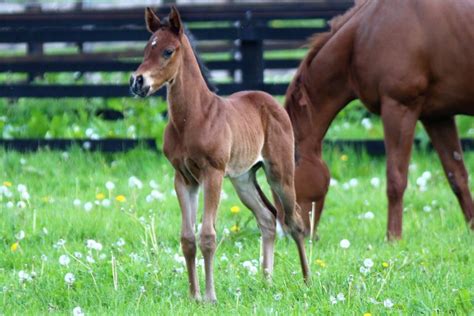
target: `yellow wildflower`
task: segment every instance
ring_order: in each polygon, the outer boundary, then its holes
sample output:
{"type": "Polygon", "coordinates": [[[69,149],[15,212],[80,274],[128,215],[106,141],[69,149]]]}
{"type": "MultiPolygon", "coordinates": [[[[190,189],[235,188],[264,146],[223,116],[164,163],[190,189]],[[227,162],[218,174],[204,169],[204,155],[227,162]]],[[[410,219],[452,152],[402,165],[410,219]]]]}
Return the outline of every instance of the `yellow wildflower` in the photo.
{"type": "Polygon", "coordinates": [[[234,233],[236,233],[240,231],[240,229],[238,225],[236,224],[232,226],[230,230],[234,233]]]}
{"type": "Polygon", "coordinates": [[[16,242],[12,244],[11,247],[11,251],[13,252],[17,251],[19,244],[20,243],[16,242]]]}
{"type": "Polygon", "coordinates": [[[99,193],[96,195],[96,199],[99,200],[103,200],[105,198],[105,194],[101,193],[99,193]]]}
{"type": "Polygon", "coordinates": [[[326,263],[322,260],[320,259],[316,259],[315,263],[321,267],[324,268],[326,267],[326,263]]]}
{"type": "Polygon", "coordinates": [[[8,181],[4,181],[6,182],[3,182],[3,185],[6,187],[11,187],[12,185],[12,183],[8,181]]]}
{"type": "Polygon", "coordinates": [[[121,202],[125,202],[126,200],[125,196],[123,195],[120,195],[116,196],[116,201],[121,202]]]}
{"type": "Polygon", "coordinates": [[[388,268],[389,267],[389,263],[387,262],[383,262],[382,265],[384,268],[388,268]]]}
{"type": "Polygon", "coordinates": [[[362,315],[364,316],[371,316],[373,315],[369,312],[367,312],[362,315]]]}
{"type": "Polygon", "coordinates": [[[344,154],[342,155],[341,155],[340,159],[343,161],[348,161],[349,158],[348,155],[344,154]]]}
{"type": "Polygon", "coordinates": [[[232,206],[231,209],[230,208],[232,214],[236,214],[240,212],[240,207],[238,206],[232,206]]]}

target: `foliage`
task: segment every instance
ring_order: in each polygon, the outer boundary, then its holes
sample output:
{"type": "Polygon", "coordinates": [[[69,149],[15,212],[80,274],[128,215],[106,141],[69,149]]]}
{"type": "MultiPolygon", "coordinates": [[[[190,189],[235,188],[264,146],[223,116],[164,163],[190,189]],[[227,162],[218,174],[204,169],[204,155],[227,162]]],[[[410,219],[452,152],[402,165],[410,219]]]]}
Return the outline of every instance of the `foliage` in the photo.
{"type": "MultiPolygon", "coordinates": [[[[332,173],[333,180],[318,232],[320,239],[315,245],[311,265],[313,281],[309,288],[303,284],[294,244],[287,238],[277,240],[274,279],[272,285],[265,282],[260,273],[255,275],[246,267],[257,266],[260,252],[258,228],[253,217],[239,201],[226,180],[217,224],[218,242],[215,276],[219,305],[195,304],[187,298],[187,279],[179,245],[180,211],[173,189],[172,171],[168,162],[153,152],[140,150],[114,155],[84,152],[77,148],[65,153],[44,151],[30,154],[0,151],[0,212],[3,216],[0,225],[0,314],[71,314],[77,306],[86,314],[172,314],[179,315],[292,314],[468,314],[474,312],[474,235],[467,230],[456,200],[433,153],[416,152],[410,168],[409,186],[405,197],[404,240],[394,244],[385,242],[386,207],[384,159],[327,149],[325,156],[332,173]],[[416,184],[419,177],[427,177],[426,191],[416,184]],[[342,238],[350,241],[350,248],[340,248],[342,238]]],[[[467,166],[474,166],[474,154],[466,154],[467,166]]],[[[199,268],[199,278],[203,290],[203,271],[199,268]]],[[[258,181],[265,183],[261,174],[258,181]]]]}

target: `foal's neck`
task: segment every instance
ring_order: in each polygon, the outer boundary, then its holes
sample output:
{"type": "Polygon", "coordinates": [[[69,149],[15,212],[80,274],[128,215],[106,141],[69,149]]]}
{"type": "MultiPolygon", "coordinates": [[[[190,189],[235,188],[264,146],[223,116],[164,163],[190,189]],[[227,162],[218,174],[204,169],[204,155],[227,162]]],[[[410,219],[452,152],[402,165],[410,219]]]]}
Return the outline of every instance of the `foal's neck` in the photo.
{"type": "Polygon", "coordinates": [[[183,34],[181,50],[183,50],[181,64],[173,83],[168,88],[168,95],[167,99],[170,118],[170,123],[173,124],[178,131],[184,130],[186,124],[205,119],[205,116],[211,106],[215,96],[208,88],[202,74],[192,47],[186,35],[183,34]]]}

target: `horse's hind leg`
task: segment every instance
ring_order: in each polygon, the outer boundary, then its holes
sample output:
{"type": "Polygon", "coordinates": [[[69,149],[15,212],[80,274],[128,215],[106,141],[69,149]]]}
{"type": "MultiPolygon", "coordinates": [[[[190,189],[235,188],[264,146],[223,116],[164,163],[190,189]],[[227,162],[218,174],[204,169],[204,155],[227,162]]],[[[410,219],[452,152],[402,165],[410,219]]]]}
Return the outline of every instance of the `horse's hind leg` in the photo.
{"type": "Polygon", "coordinates": [[[474,212],[473,201],[469,190],[468,181],[468,176],[463,159],[462,149],[457,132],[454,117],[438,120],[424,120],[423,123],[431,139],[431,141],[439,156],[443,166],[444,170],[452,189],[458,200],[464,214],[465,219],[469,224],[471,229],[474,229],[474,212]]]}
{"type": "Polygon", "coordinates": [[[276,205],[279,211],[284,213],[284,222],[292,237],[296,242],[300,259],[303,275],[305,282],[309,282],[310,274],[306,256],[304,241],[304,226],[298,204],[296,202],[296,196],[294,186],[294,166],[292,153],[284,150],[279,152],[279,156],[276,152],[275,155],[267,155],[268,159],[264,161],[265,172],[273,193],[276,205]]]}
{"type": "Polygon", "coordinates": [[[276,224],[276,216],[274,208],[268,201],[261,191],[256,180],[256,171],[255,168],[244,174],[235,178],[231,178],[231,181],[242,203],[251,210],[255,216],[262,235],[263,251],[263,261],[262,266],[265,276],[270,277],[273,271],[274,253],[274,247],[276,224]]]}

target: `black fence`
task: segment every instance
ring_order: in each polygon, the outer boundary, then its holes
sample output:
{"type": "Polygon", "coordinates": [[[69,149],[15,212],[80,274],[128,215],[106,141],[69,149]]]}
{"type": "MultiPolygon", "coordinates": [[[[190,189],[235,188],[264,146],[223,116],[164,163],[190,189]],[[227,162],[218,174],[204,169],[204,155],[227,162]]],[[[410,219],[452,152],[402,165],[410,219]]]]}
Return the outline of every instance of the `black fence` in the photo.
{"type": "MultiPolygon", "coordinates": [[[[87,73],[92,72],[131,72],[136,69],[143,53],[142,49],[138,50],[98,52],[86,52],[82,49],[86,43],[145,42],[150,37],[144,26],[144,9],[108,10],[78,10],[59,12],[42,12],[35,7],[22,13],[0,14],[0,44],[26,44],[27,52],[24,56],[0,57],[0,73],[27,73],[29,79],[15,84],[0,83],[0,98],[16,98],[128,97],[129,93],[128,84],[35,84],[33,79],[46,73],[67,72],[87,73]],[[48,55],[43,53],[44,43],[69,43],[78,47],[77,53],[65,55],[48,55]]],[[[241,90],[252,89],[264,90],[274,95],[284,95],[288,84],[272,84],[264,81],[264,71],[270,69],[295,69],[301,60],[283,57],[267,59],[263,56],[265,51],[300,48],[313,33],[326,31],[328,27],[326,22],[335,16],[343,13],[353,5],[353,1],[335,1],[310,3],[248,4],[184,6],[179,7],[181,15],[198,41],[198,49],[202,52],[228,52],[232,58],[226,60],[210,61],[206,63],[210,70],[224,70],[231,74],[241,72],[241,79],[225,84],[218,84],[219,93],[225,95],[241,90]],[[278,23],[290,21],[318,20],[317,26],[313,23],[278,23]]],[[[14,140],[0,140],[0,147],[24,151],[46,147],[53,149],[64,150],[75,144],[88,149],[110,152],[127,150],[139,145],[149,148],[157,148],[153,139],[133,140],[127,139],[86,140],[44,139],[18,139],[14,140]]],[[[383,141],[328,141],[329,145],[341,148],[352,147],[375,155],[384,153],[383,141]]],[[[169,14],[169,7],[160,7],[155,9],[160,17],[169,14]]],[[[463,140],[465,150],[474,148],[472,140],[463,140]]]]}
{"type": "MultiPolygon", "coordinates": [[[[208,62],[207,66],[212,70],[225,70],[233,73],[239,69],[242,74],[242,81],[217,85],[221,94],[229,94],[236,91],[248,89],[258,89],[282,96],[287,88],[287,84],[265,84],[264,79],[264,69],[292,69],[298,66],[299,60],[285,58],[265,60],[263,50],[276,48],[281,49],[290,49],[301,46],[312,34],[326,30],[328,25],[324,22],[352,7],[353,1],[313,3],[212,5],[208,6],[183,6],[179,8],[183,20],[191,25],[190,30],[206,50],[231,52],[234,59],[208,62]],[[323,22],[320,27],[278,27],[271,21],[286,20],[306,20],[319,19],[323,22]],[[195,27],[191,26],[193,22],[211,22],[220,22],[220,28],[211,24],[195,27]]],[[[129,9],[127,10],[114,10],[59,12],[30,12],[0,15],[0,43],[26,43],[31,54],[0,59],[0,72],[36,74],[50,72],[131,72],[138,66],[138,62],[123,60],[127,57],[142,55],[142,51],[121,53],[82,53],[65,56],[48,56],[41,53],[43,43],[78,43],[79,47],[86,43],[100,42],[105,43],[132,41],[146,41],[150,37],[144,26],[144,9],[129,9]]],[[[36,85],[26,82],[21,84],[0,85],[0,97],[16,98],[21,97],[124,97],[129,95],[128,85],[36,85]]],[[[169,7],[161,7],[156,10],[160,17],[169,13],[169,7]]]]}

